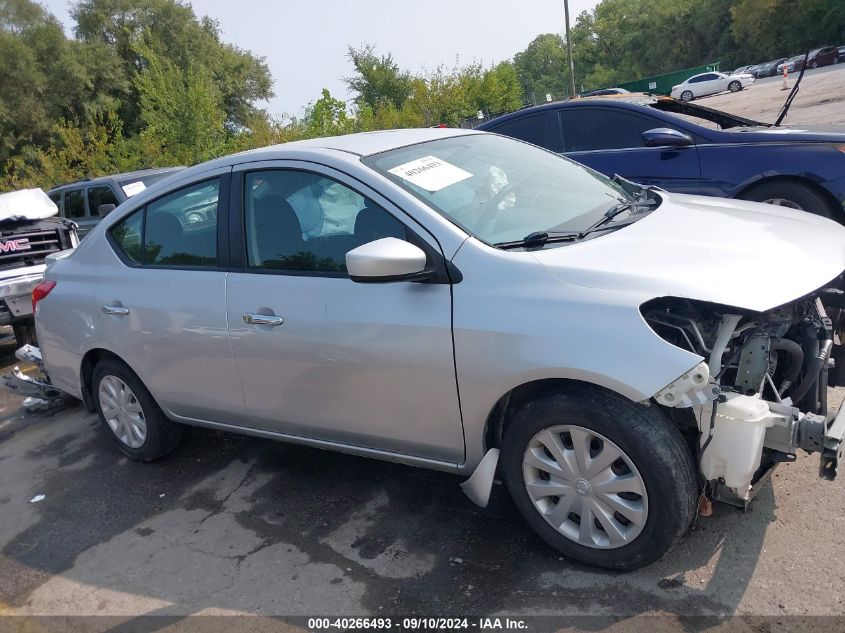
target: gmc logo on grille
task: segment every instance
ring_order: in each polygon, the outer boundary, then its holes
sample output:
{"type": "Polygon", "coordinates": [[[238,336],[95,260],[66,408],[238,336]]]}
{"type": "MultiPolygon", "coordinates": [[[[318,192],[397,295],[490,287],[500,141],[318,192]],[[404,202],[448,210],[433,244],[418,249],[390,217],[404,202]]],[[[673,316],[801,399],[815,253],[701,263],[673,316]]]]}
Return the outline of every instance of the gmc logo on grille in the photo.
{"type": "Polygon", "coordinates": [[[31,250],[32,247],[27,237],[14,240],[8,240],[4,242],[0,242],[0,252],[4,253],[31,250]]]}

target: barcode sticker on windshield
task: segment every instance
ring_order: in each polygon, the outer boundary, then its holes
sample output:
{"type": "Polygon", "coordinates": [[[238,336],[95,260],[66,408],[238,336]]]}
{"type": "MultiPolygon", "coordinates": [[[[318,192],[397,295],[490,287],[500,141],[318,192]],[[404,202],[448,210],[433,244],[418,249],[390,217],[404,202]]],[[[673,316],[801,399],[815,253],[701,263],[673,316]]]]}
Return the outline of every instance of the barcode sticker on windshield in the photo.
{"type": "Polygon", "coordinates": [[[389,170],[389,172],[429,192],[435,192],[466,179],[471,178],[473,174],[434,156],[428,156],[403,164],[389,170]]]}
{"type": "Polygon", "coordinates": [[[145,190],[146,188],[145,184],[141,181],[138,181],[125,185],[122,188],[124,192],[127,197],[131,197],[145,190]]]}

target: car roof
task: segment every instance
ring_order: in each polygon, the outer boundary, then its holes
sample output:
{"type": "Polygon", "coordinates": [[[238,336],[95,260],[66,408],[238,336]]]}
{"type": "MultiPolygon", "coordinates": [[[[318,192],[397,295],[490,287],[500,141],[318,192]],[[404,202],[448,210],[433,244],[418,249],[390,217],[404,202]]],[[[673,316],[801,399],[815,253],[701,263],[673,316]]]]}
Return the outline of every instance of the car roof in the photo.
{"type": "MultiPolygon", "coordinates": [[[[180,181],[214,169],[229,167],[239,163],[291,159],[301,158],[303,150],[311,154],[326,155],[338,151],[363,157],[424,142],[447,138],[482,133],[474,130],[451,128],[413,128],[407,129],[386,130],[301,140],[258,148],[225,156],[196,165],[185,170],[178,177],[180,181]]],[[[166,179],[150,188],[157,191],[169,183],[171,179],[166,179]]]]}
{"type": "Polygon", "coordinates": [[[251,150],[235,155],[241,157],[250,157],[267,153],[282,153],[290,150],[311,149],[337,150],[362,156],[367,156],[398,148],[423,142],[474,133],[471,129],[439,128],[419,128],[384,130],[302,140],[251,150]]]}
{"type": "Polygon", "coordinates": [[[619,105],[633,110],[655,103],[659,100],[655,96],[644,93],[625,93],[627,94],[588,96],[575,99],[545,103],[498,116],[483,123],[476,128],[483,131],[510,120],[550,110],[561,108],[577,107],[606,104],[619,105]]]}

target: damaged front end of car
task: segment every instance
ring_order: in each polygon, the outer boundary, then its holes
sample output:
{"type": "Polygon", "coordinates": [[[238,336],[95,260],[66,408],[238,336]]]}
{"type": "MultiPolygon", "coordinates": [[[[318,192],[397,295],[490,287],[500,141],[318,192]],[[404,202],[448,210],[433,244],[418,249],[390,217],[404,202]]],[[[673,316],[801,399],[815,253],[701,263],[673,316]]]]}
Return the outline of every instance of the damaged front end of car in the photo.
{"type": "Polygon", "coordinates": [[[827,409],[827,387],[842,384],[840,371],[834,371],[834,358],[842,356],[843,307],[838,279],[834,287],[827,287],[773,309],[757,312],[696,300],[668,297],[651,300],[641,306],[641,313],[652,330],[669,343],[703,357],[703,361],[654,395],[654,399],[697,439],[696,445],[701,475],[707,496],[745,507],[778,463],[795,461],[798,449],[820,454],[820,478],[835,479],[842,458],[845,432],[845,410],[830,414],[827,409]]]}

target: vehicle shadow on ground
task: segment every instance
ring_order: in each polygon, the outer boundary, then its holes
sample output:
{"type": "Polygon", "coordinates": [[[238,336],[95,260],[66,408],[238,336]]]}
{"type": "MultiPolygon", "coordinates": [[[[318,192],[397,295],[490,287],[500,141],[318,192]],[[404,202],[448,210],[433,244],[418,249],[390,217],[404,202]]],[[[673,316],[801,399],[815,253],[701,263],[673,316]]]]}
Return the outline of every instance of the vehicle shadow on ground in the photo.
{"type": "MultiPolygon", "coordinates": [[[[0,444],[0,474],[37,478],[48,499],[30,508],[21,499],[0,498],[0,513],[27,511],[37,513],[17,534],[1,530],[0,600],[10,605],[63,610],[52,587],[60,580],[151,599],[142,612],[165,615],[184,615],[211,609],[274,615],[355,614],[475,615],[505,613],[607,616],[579,621],[579,626],[598,630],[625,617],[654,612],[677,614],[691,631],[706,627],[692,616],[727,616],[735,612],[752,576],[776,505],[768,483],[748,516],[722,505],[714,518],[702,519],[669,556],[645,569],[626,574],[599,571],[565,560],[534,536],[520,518],[503,486],[496,486],[488,509],[477,508],[462,495],[455,476],[335,453],[196,429],[188,430],[183,446],[168,458],[146,465],[123,458],[94,417],[77,407],[58,416],[40,418],[0,444]]],[[[81,612],[109,612],[109,601],[81,598],[65,587],[68,603],[81,612]]]]}

